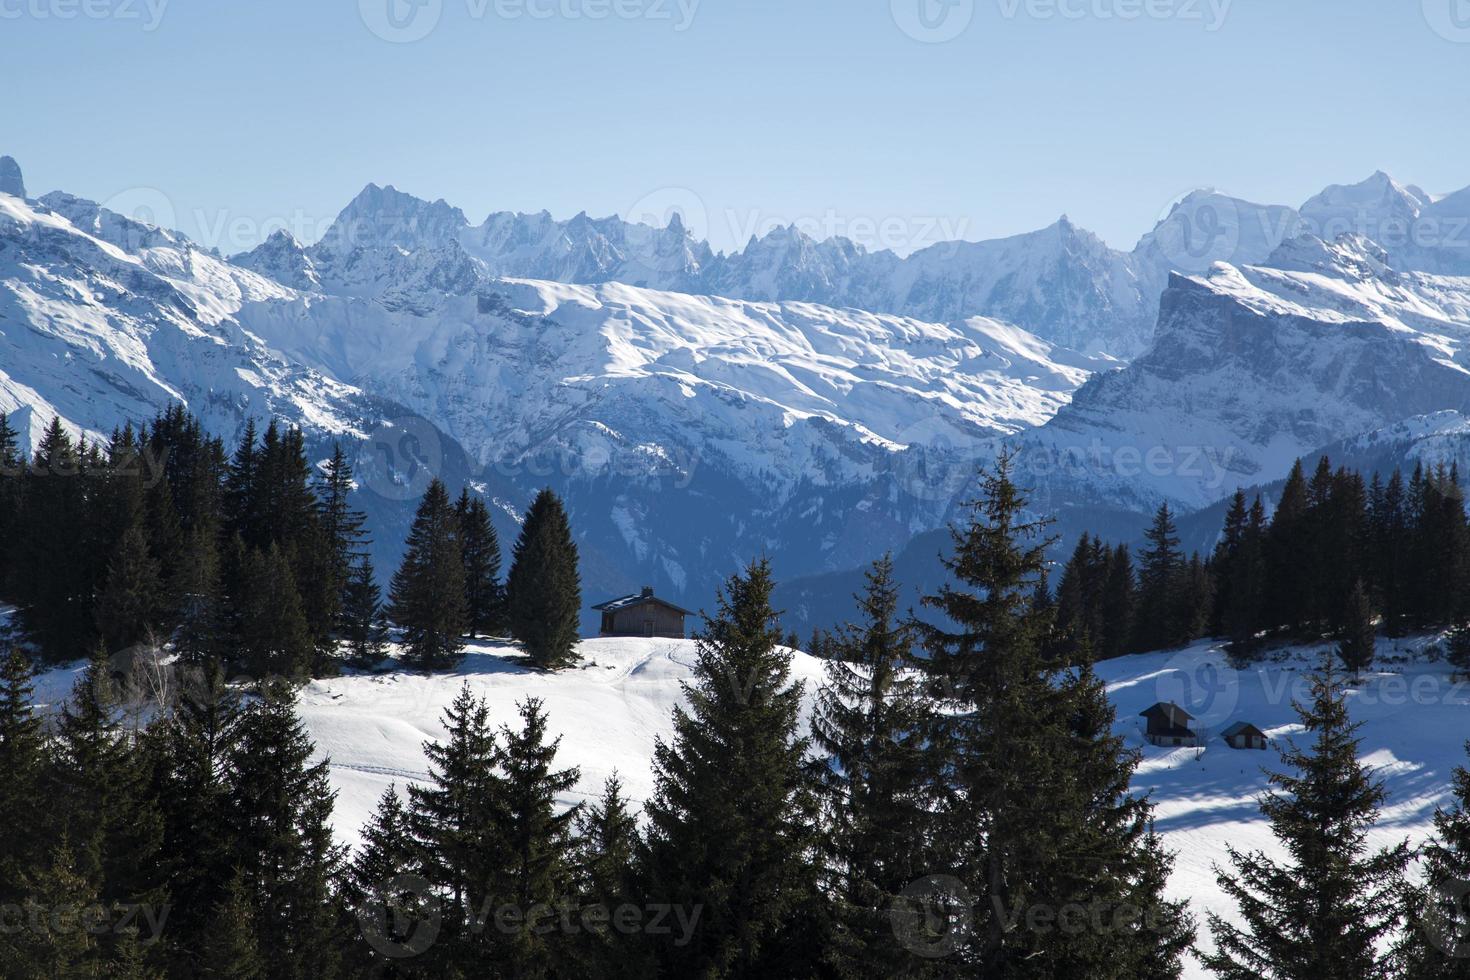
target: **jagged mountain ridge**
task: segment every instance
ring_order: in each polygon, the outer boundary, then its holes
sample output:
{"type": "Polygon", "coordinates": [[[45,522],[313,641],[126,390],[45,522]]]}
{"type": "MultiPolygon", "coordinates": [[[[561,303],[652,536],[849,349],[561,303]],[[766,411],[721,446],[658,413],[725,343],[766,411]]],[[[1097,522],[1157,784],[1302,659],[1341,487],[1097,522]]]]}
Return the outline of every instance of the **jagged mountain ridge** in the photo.
{"type": "Polygon", "coordinates": [[[803,301],[946,322],[977,315],[1005,320],[1061,346],[1126,358],[1142,352],[1152,337],[1160,297],[1172,272],[1203,273],[1217,260],[1243,266],[1262,263],[1284,242],[1307,233],[1332,241],[1341,233],[1362,234],[1386,247],[1400,268],[1452,274],[1470,272],[1470,189],[1436,200],[1418,188],[1400,185],[1380,172],[1355,185],[1333,185],[1299,208],[1257,204],[1205,189],[1185,195],[1128,253],[1114,249],[1064,217],[1045,229],[995,240],[940,242],[903,257],[835,236],[818,242],[794,225],[773,228],[734,253],[716,253],[687,230],[676,211],[665,228],[609,217],[556,220],[547,213],[494,212],[477,226],[443,200],[430,201],[371,183],[345,208],[320,242],[306,247],[282,233],[234,260],[297,288],[367,295],[381,293],[383,280],[410,274],[363,262],[388,247],[413,254],[420,285],[459,289],[475,274],[585,284],[615,281],[635,286],[761,301],[803,301]]]}

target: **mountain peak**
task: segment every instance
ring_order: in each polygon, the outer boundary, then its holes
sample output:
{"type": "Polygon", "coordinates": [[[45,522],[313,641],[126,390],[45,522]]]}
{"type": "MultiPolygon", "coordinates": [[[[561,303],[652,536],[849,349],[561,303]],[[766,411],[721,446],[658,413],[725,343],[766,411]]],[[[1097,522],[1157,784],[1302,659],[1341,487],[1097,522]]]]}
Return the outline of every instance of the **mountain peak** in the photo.
{"type": "Polygon", "coordinates": [[[7,194],[24,199],[27,196],[21,170],[16,160],[12,156],[0,156],[0,193],[7,194]]]}

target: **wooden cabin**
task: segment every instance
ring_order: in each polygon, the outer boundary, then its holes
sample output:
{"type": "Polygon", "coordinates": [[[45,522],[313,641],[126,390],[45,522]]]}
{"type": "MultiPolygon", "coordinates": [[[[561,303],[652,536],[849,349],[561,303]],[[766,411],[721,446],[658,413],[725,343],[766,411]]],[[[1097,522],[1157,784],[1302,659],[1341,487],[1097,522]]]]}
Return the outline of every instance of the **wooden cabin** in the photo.
{"type": "Polygon", "coordinates": [[[1268,747],[1268,741],[1266,735],[1259,728],[1248,722],[1235,722],[1225,729],[1221,734],[1223,738],[1230,747],[1237,749],[1256,749],[1263,750],[1268,747]]]}
{"type": "Polygon", "coordinates": [[[1197,746],[1201,744],[1200,736],[1189,726],[1194,717],[1174,702],[1158,702],[1139,714],[1145,719],[1145,739],[1153,744],[1167,747],[1182,746],[1197,746]]]}
{"type": "Polygon", "coordinates": [[[610,600],[591,607],[602,614],[600,635],[606,637],[642,637],[685,638],[685,617],[693,613],[654,595],[652,587],[645,586],[640,592],[610,600]]]}

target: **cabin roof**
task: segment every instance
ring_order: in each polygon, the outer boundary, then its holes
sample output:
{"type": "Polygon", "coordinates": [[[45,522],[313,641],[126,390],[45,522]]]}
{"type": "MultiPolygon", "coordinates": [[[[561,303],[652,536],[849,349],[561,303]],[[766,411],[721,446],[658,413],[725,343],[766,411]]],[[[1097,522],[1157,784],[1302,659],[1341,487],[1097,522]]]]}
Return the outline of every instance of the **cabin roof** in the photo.
{"type": "Polygon", "coordinates": [[[632,608],[646,604],[656,604],[674,611],[682,615],[695,615],[691,611],[656,596],[649,589],[644,591],[627,595],[606,601],[591,607],[594,611],[614,612],[632,608]]]}
{"type": "Polygon", "coordinates": [[[1162,717],[1168,719],[1171,723],[1181,720],[1186,721],[1193,720],[1193,716],[1184,709],[1173,702],[1158,702],[1138,714],[1144,717],[1162,717]]]}
{"type": "Polygon", "coordinates": [[[1255,725],[1245,721],[1240,721],[1232,724],[1221,732],[1222,737],[1228,738],[1243,734],[1256,736],[1265,737],[1265,733],[1255,725]]]}

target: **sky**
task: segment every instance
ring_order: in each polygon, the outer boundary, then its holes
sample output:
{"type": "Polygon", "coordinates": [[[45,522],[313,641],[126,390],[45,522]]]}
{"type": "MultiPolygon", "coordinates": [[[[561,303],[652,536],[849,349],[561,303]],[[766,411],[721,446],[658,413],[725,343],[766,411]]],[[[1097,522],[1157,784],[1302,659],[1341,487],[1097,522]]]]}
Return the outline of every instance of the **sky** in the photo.
{"type": "Polygon", "coordinates": [[[1437,194],[1470,185],[1470,0],[467,0],[0,0],[0,151],[20,161],[31,196],[59,188],[171,226],[231,254],[281,227],[310,242],[368,181],[457,205],[475,222],[500,209],[666,220],[672,210],[721,250],[785,223],[905,253],[933,240],[990,238],[1044,227],[1062,215],[1127,249],[1186,191],[1206,185],[1249,200],[1297,205],[1329,183],[1353,183],[1380,169],[1437,194]]]}

